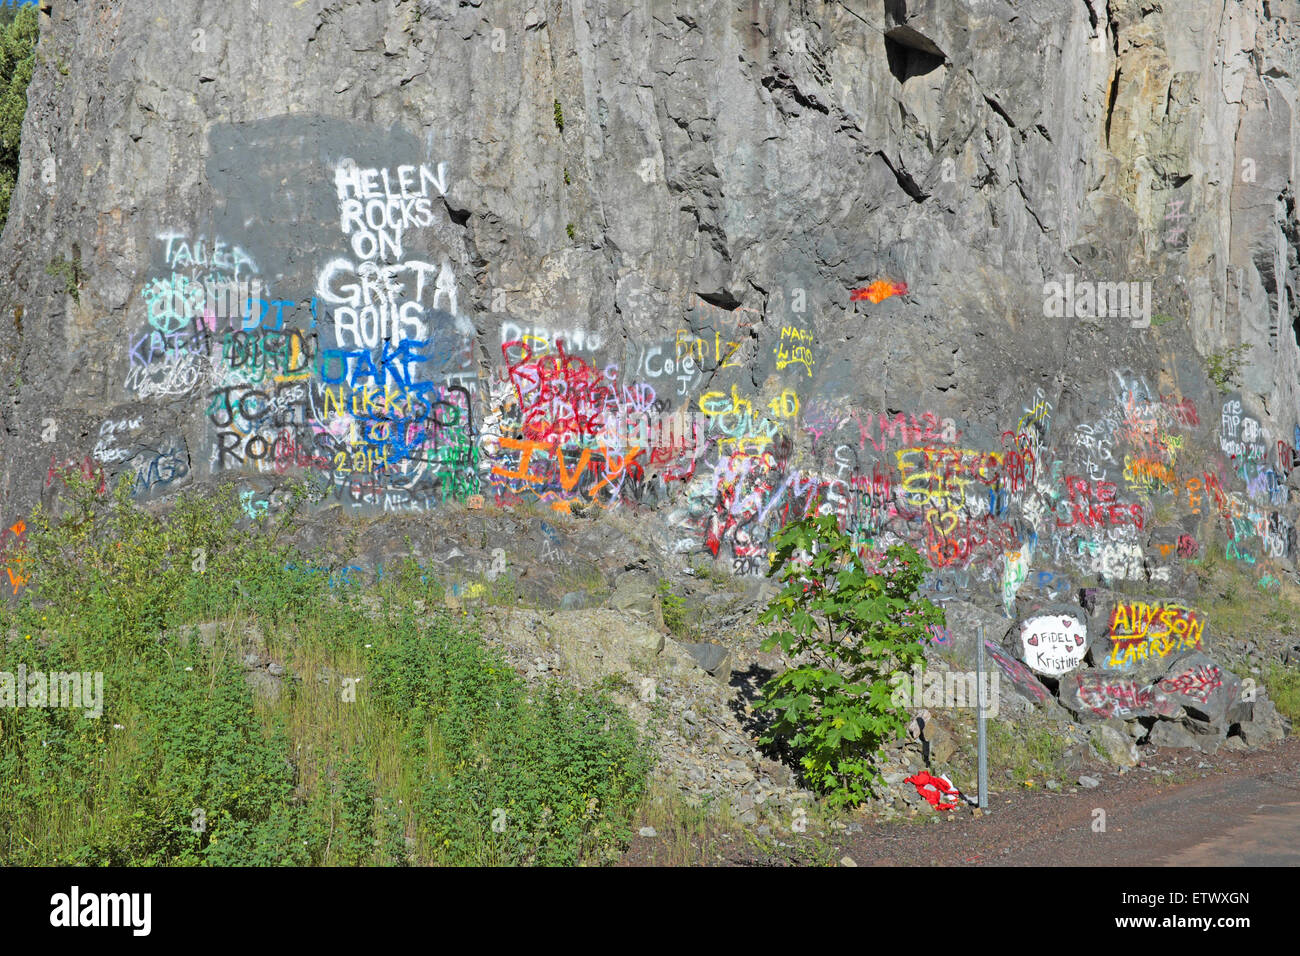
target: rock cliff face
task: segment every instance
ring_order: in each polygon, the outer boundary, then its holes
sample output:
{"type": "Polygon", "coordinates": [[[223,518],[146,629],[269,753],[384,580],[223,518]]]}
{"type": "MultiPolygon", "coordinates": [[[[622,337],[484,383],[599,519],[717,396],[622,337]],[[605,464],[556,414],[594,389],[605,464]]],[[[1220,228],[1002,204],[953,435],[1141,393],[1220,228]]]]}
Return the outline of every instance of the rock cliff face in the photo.
{"type": "MultiPolygon", "coordinates": [[[[1126,0],[847,0],[843,2],[376,2],[372,0],[154,4],[55,0],[44,17],[13,211],[0,243],[4,402],[0,410],[0,548],[20,552],[23,518],[69,468],[131,482],[140,502],[163,502],[190,485],[236,480],[251,517],[279,507],[289,478],[317,488],[323,539],[336,512],[373,515],[359,567],[401,551],[411,530],[422,555],[446,554],[474,511],[478,559],[515,568],[560,561],[554,521],[585,515],[578,558],[612,571],[647,549],[661,567],[707,558],[734,575],[761,575],[772,530],[812,508],[835,511],[869,549],[910,540],[933,564],[932,591],[1020,615],[1054,600],[1107,618],[1104,639],[1129,638],[1105,658],[1117,669],[1201,646],[1195,620],[1173,615],[1162,635],[1095,604],[1093,589],[1134,588],[1154,602],[1192,598],[1188,565],[1212,549],[1253,567],[1265,587],[1294,571],[1300,360],[1295,194],[1297,33],[1295,3],[1126,0]],[[1205,369],[1246,345],[1238,392],[1220,394],[1205,369]],[[520,521],[490,512],[532,504],[549,520],[520,521]]],[[[21,588],[22,566],[11,561],[5,590],[21,588]]]]}

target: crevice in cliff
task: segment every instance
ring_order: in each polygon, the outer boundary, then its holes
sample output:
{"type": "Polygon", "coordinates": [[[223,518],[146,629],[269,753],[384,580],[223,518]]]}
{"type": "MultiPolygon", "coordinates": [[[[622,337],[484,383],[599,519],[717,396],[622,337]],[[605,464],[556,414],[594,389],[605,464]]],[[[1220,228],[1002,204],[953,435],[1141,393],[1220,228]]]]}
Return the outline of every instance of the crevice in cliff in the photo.
{"type": "Polygon", "coordinates": [[[704,293],[696,292],[697,297],[708,304],[728,311],[732,311],[741,307],[743,303],[728,292],[718,292],[704,293]]]}
{"type": "Polygon", "coordinates": [[[1111,35],[1112,41],[1112,48],[1115,59],[1115,67],[1108,92],[1105,128],[1106,148],[1110,149],[1112,125],[1117,102],[1122,71],[1119,52],[1118,29],[1110,3],[1107,2],[1107,28],[1111,35]]]}
{"type": "Polygon", "coordinates": [[[1289,189],[1277,197],[1274,221],[1280,234],[1278,246],[1273,249],[1259,248],[1251,259],[1265,294],[1268,317],[1267,345],[1272,354],[1278,354],[1281,330],[1284,319],[1290,326],[1296,343],[1300,347],[1300,225],[1296,221],[1295,195],[1289,189]]]}
{"type": "Polygon", "coordinates": [[[1105,131],[1106,148],[1110,149],[1112,125],[1118,94],[1120,78],[1123,71],[1117,66],[1111,81],[1108,97],[1105,131]]]}
{"type": "Polygon", "coordinates": [[[900,84],[914,77],[924,76],[943,66],[947,58],[941,49],[929,39],[909,28],[895,28],[884,35],[884,42],[888,64],[891,73],[900,84]]]}
{"type": "Polygon", "coordinates": [[[880,158],[895,177],[900,187],[916,202],[921,202],[930,197],[903,168],[895,166],[883,151],[877,151],[876,155],[880,158]]]}
{"type": "Polygon", "coordinates": [[[1016,124],[1007,111],[995,100],[986,94],[982,94],[985,101],[1007,124],[1010,128],[1015,129],[1017,128],[1016,124]]]}
{"type": "Polygon", "coordinates": [[[812,109],[829,116],[829,107],[819,102],[815,96],[803,93],[791,77],[781,72],[761,78],[761,85],[770,92],[780,91],[785,93],[801,106],[812,109]]]}
{"type": "Polygon", "coordinates": [[[1035,212],[1029,199],[1018,176],[1017,175],[1014,179],[1017,190],[1022,198],[1026,210],[1037,224],[1042,232],[1046,234],[1050,232],[1035,212]]]}
{"type": "Polygon", "coordinates": [[[470,209],[458,209],[452,206],[444,195],[442,200],[452,222],[459,226],[465,226],[469,219],[470,213],[470,209]]]}
{"type": "MultiPolygon", "coordinates": [[[[1288,295],[1288,308],[1293,336],[1297,346],[1300,346],[1300,225],[1297,221],[1296,199],[1294,194],[1289,188],[1283,197],[1284,213],[1280,226],[1286,245],[1286,267],[1287,271],[1285,289],[1288,295]]],[[[1277,351],[1276,334],[1270,345],[1277,351]]],[[[1281,316],[1276,323],[1280,326],[1281,316]]]]}

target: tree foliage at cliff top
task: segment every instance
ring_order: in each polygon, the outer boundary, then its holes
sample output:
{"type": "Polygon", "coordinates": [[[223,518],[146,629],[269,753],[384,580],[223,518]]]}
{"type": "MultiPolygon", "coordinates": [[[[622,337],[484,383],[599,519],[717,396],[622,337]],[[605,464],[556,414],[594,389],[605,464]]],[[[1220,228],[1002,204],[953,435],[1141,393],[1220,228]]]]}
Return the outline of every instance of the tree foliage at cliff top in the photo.
{"type": "Polygon", "coordinates": [[[11,197],[17,181],[21,129],[26,108],[26,91],[33,72],[35,49],[39,34],[36,6],[28,5],[18,10],[11,22],[0,27],[0,230],[7,221],[11,197]]]}

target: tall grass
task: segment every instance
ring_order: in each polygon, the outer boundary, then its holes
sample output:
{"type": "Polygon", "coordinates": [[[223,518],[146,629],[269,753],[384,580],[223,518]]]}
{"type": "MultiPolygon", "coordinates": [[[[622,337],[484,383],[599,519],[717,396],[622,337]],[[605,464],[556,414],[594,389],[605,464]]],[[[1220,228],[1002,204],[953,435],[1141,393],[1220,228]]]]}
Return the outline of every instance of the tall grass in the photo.
{"type": "Polygon", "coordinates": [[[1285,666],[1279,663],[1274,663],[1269,666],[1265,675],[1266,686],[1279,712],[1293,722],[1293,733],[1300,732],[1300,670],[1293,666],[1285,666]]]}
{"type": "Polygon", "coordinates": [[[0,707],[0,865],[253,865],[568,864],[611,860],[630,836],[630,823],[644,790],[650,759],[632,724],[607,697],[552,684],[530,689],[478,635],[474,616],[440,610],[441,587],[411,562],[372,589],[330,588],[327,575],[298,571],[315,563],[286,542],[302,493],[279,519],[247,525],[231,488],[211,497],[184,496],[164,518],[133,507],[126,488],[102,497],[74,477],[57,509],[34,512],[28,523],[29,588],[19,605],[0,609],[0,671],[101,671],[104,675],[103,716],[94,720],[75,708],[0,707]],[[255,653],[285,666],[278,700],[255,698],[245,678],[249,631],[262,635],[255,653]],[[195,624],[220,621],[201,638],[195,624]]]}
{"type": "Polygon", "coordinates": [[[996,719],[987,722],[989,771],[1012,770],[1012,779],[1023,782],[1033,779],[1041,780],[1062,772],[1062,760],[1069,740],[1051,727],[1034,724],[1027,720],[1019,722],[996,719]]]}

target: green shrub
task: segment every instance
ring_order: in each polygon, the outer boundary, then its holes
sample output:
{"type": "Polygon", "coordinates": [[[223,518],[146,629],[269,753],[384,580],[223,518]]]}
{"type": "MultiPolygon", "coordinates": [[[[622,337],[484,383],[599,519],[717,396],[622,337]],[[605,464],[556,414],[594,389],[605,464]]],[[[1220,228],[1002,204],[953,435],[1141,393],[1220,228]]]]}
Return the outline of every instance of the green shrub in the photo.
{"type": "Polygon", "coordinates": [[[375,787],[361,761],[353,755],[341,759],[337,782],[340,812],[335,829],[338,855],[341,861],[349,865],[356,865],[366,862],[373,851],[376,834],[374,823],[375,787]]]}
{"type": "Polygon", "coordinates": [[[45,272],[49,275],[63,279],[63,291],[79,303],[79,291],[81,283],[87,278],[79,260],[69,260],[59,257],[47,264],[45,272]]]}
{"type": "Polygon", "coordinates": [[[1300,730],[1300,669],[1275,663],[1270,666],[1264,678],[1269,697],[1273,700],[1279,712],[1293,722],[1293,731],[1300,730]]]}
{"type": "Polygon", "coordinates": [[[27,595],[50,611],[90,625],[97,638],[121,652],[134,653],[159,630],[190,621],[226,616],[232,606],[255,603],[274,625],[295,618],[321,594],[324,582],[293,570],[304,563],[292,548],[279,544],[277,537],[292,514],[292,504],[278,529],[263,523],[240,530],[245,515],[229,486],[214,496],[182,494],[166,520],[134,506],[130,482],[122,479],[110,494],[99,493],[96,482],[73,472],[61,479],[68,489],[54,512],[38,505],[28,521],[27,553],[33,573],[27,595]]]}
{"type": "Polygon", "coordinates": [[[1011,770],[1015,778],[1021,782],[1059,772],[1068,740],[1050,727],[1033,726],[1023,721],[1015,722],[994,719],[987,722],[989,767],[991,771],[1011,770]]]}
{"type": "Polygon", "coordinates": [[[672,635],[685,640],[691,636],[691,630],[687,620],[686,604],[685,599],[671,592],[669,582],[665,580],[660,580],[658,587],[661,609],[665,626],[672,635]]]}
{"type": "Polygon", "coordinates": [[[941,609],[915,596],[928,566],[911,546],[893,546],[886,551],[884,569],[871,574],[832,514],[793,522],[776,535],[773,572],[780,567],[784,587],[759,617],[760,623],[780,622],[781,629],[763,643],[765,651],[779,645],[786,656],[799,662],[765,684],[758,709],[776,711],[776,723],[762,739],[765,744],[788,743],[798,755],[810,785],[827,794],[831,806],[861,803],[879,779],[875,764],[881,747],[904,731],[910,715],[892,702],[892,676],[924,664],[923,641],[927,625],[944,623],[941,609]]]}
{"type": "Polygon", "coordinates": [[[31,581],[17,606],[0,605],[0,646],[0,670],[103,672],[103,715],[97,720],[71,708],[0,708],[0,865],[330,865],[605,862],[626,842],[652,759],[631,723],[608,697],[556,686],[531,690],[483,640],[469,617],[425,610],[442,589],[408,559],[374,588],[328,586],[328,574],[306,571],[317,563],[279,539],[293,518],[247,522],[233,489],[181,496],[165,516],[134,508],[125,485],[101,494],[97,482],[71,474],[50,508],[36,510],[29,521],[25,566],[31,581]],[[276,698],[255,700],[245,673],[244,624],[263,635],[268,654],[287,667],[276,698]],[[351,697],[341,694],[343,675],[358,675],[351,697]],[[199,641],[194,624],[220,624],[199,641]]]}
{"type": "Polygon", "coordinates": [[[409,866],[411,861],[406,838],[407,821],[406,816],[400,805],[396,807],[390,806],[384,808],[381,819],[381,835],[383,863],[388,866],[409,866]]]}
{"type": "Polygon", "coordinates": [[[379,705],[394,719],[404,724],[405,761],[430,769],[415,806],[416,823],[440,862],[451,864],[572,864],[589,854],[598,857],[629,839],[631,815],[641,796],[650,762],[630,721],[605,695],[579,693],[554,684],[527,696],[527,688],[504,661],[473,635],[442,618],[425,634],[412,625],[402,629],[375,656],[372,672],[379,705]]]}
{"type": "Polygon", "coordinates": [[[698,579],[707,581],[716,588],[734,587],[735,581],[724,572],[716,569],[711,563],[701,560],[692,564],[691,569],[692,575],[698,579]]]}
{"type": "Polygon", "coordinates": [[[268,865],[311,862],[306,842],[306,820],[292,799],[295,772],[288,758],[290,747],[282,732],[265,735],[238,666],[197,649],[192,653],[175,653],[172,659],[160,656],[136,670],[133,700],[124,703],[134,730],[130,757],[119,770],[122,778],[95,802],[103,823],[84,847],[72,849],[72,860],[79,865],[268,865]]]}
{"type": "Polygon", "coordinates": [[[1221,393],[1227,393],[1233,387],[1240,387],[1241,383],[1240,375],[1246,354],[1252,347],[1248,342],[1209,354],[1206,358],[1207,374],[1221,393]]]}
{"type": "Polygon", "coordinates": [[[21,131],[27,104],[26,91],[32,75],[35,57],[35,50],[39,37],[39,25],[35,6],[23,6],[9,23],[0,29],[0,230],[7,221],[11,199],[17,180],[21,131]]]}

